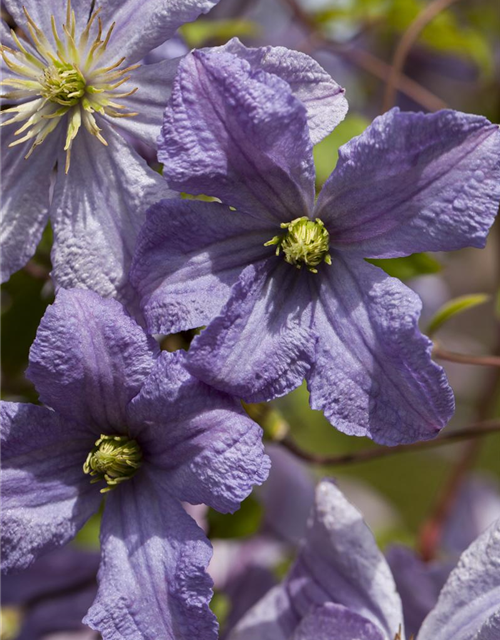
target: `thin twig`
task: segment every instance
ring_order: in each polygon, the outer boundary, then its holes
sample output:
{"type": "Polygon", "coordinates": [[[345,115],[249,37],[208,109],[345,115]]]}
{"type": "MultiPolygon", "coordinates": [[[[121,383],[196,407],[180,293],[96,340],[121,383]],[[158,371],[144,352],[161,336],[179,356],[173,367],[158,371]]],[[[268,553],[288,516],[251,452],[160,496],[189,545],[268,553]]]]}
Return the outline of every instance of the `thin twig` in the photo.
{"type": "MultiPolygon", "coordinates": [[[[295,18],[308,33],[311,41],[319,48],[328,50],[383,81],[388,83],[391,72],[391,66],[371,53],[360,48],[356,48],[333,42],[327,38],[319,31],[313,19],[302,8],[296,0],[282,0],[292,12],[295,18]]],[[[434,111],[447,107],[446,103],[421,85],[404,74],[399,74],[396,83],[397,89],[428,110],[434,111]]]]}
{"type": "Polygon", "coordinates": [[[409,26],[403,34],[396,48],[393,59],[384,97],[383,112],[387,111],[394,105],[396,96],[396,91],[399,87],[399,82],[407,57],[422,31],[436,16],[458,0],[433,0],[422,10],[416,18],[409,26]]]}
{"type": "Polygon", "coordinates": [[[435,346],[432,353],[435,358],[439,360],[443,360],[457,363],[474,365],[492,367],[500,367],[500,357],[494,355],[480,356],[465,354],[449,351],[439,346],[435,346]]]}
{"type": "Polygon", "coordinates": [[[285,437],[280,443],[303,460],[318,465],[341,466],[375,460],[402,453],[418,452],[428,449],[450,444],[464,440],[473,439],[500,432],[500,419],[478,423],[442,436],[433,440],[390,447],[378,447],[335,456],[318,454],[304,451],[289,437],[285,437]]]}

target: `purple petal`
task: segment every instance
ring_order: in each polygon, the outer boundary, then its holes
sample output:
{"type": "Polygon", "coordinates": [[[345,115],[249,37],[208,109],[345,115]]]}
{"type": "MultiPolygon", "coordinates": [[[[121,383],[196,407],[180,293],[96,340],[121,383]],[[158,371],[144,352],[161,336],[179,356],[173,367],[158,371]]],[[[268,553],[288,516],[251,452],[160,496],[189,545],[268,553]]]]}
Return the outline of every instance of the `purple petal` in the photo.
{"type": "Polygon", "coordinates": [[[171,187],[180,191],[214,196],[246,213],[270,221],[287,221],[308,214],[314,201],[314,168],[305,108],[292,94],[289,84],[276,76],[251,67],[250,63],[231,54],[210,50],[198,50],[188,55],[181,61],[159,140],[159,160],[165,164],[164,175],[171,187]]]}
{"type": "Polygon", "coordinates": [[[33,405],[2,402],[0,406],[1,427],[2,485],[2,571],[8,572],[27,568],[37,557],[71,540],[86,521],[98,508],[101,498],[98,489],[90,483],[82,468],[88,453],[93,446],[94,436],[90,430],[75,424],[71,419],[64,418],[44,407],[33,405]]]}
{"type": "Polygon", "coordinates": [[[233,54],[248,61],[254,69],[261,69],[269,73],[276,75],[286,81],[291,86],[292,92],[306,107],[311,140],[315,144],[332,132],[337,125],[344,119],[348,109],[348,103],[344,96],[345,92],[315,60],[306,54],[283,47],[271,47],[247,48],[236,37],[217,50],[233,54]]]}
{"type": "Polygon", "coordinates": [[[228,299],[232,285],[236,282],[244,267],[269,256],[269,248],[263,245],[276,234],[276,228],[271,226],[265,229],[254,219],[233,211],[222,205],[188,200],[163,200],[149,209],[146,222],[140,234],[131,271],[131,281],[141,296],[141,306],[151,333],[171,333],[205,325],[218,314],[228,299]]]}
{"type": "Polygon", "coordinates": [[[179,58],[175,60],[164,60],[158,63],[143,65],[131,73],[131,78],[120,87],[120,92],[126,93],[136,88],[139,90],[131,96],[120,99],[120,103],[130,111],[139,114],[133,117],[118,119],[105,116],[106,120],[112,125],[118,126],[123,130],[141,140],[156,150],[158,136],[160,133],[164,110],[171,93],[173,83],[179,62],[179,58]]]}
{"type": "Polygon", "coordinates": [[[306,538],[297,560],[287,579],[287,590],[294,610],[301,618],[311,614],[311,606],[332,602],[347,607],[350,611],[366,618],[383,631],[387,638],[393,639],[403,621],[401,605],[390,570],[385,559],[379,550],[371,532],[364,522],[361,515],[345,498],[338,488],[331,481],[323,481],[317,487],[315,504],[309,524],[306,538]]]}
{"type": "Polygon", "coordinates": [[[39,328],[30,352],[30,364],[27,374],[38,390],[41,401],[57,410],[62,415],[87,425],[98,433],[111,426],[120,431],[126,428],[126,405],[139,391],[153,366],[157,345],[144,332],[116,301],[103,299],[93,292],[80,290],[60,290],[54,304],[48,308],[39,328]]]}
{"type": "Polygon", "coordinates": [[[13,124],[2,130],[2,192],[1,221],[1,282],[7,281],[12,273],[23,267],[34,254],[48,220],[50,179],[54,168],[61,139],[58,130],[54,131],[33,153],[28,159],[24,159],[34,141],[29,140],[25,143],[11,148],[7,146],[16,139],[14,132],[19,127],[13,124]]]}
{"type": "MultiPolygon", "coordinates": [[[[23,28],[24,33],[29,33],[27,20],[23,10],[23,6],[27,9],[32,19],[48,38],[52,43],[52,35],[51,16],[54,15],[58,27],[61,28],[62,24],[66,22],[66,2],[63,0],[32,0],[23,0],[23,3],[16,0],[2,0],[7,10],[18,26],[23,28]]],[[[91,4],[90,0],[71,0],[71,7],[75,13],[77,34],[84,29],[89,16],[90,8],[91,4]]]]}
{"type": "Polygon", "coordinates": [[[495,639],[494,630],[498,628],[500,612],[500,519],[485,532],[463,553],[457,566],[452,572],[441,592],[436,606],[423,623],[417,640],[491,640],[495,639]]]}
{"type": "Polygon", "coordinates": [[[453,412],[453,395],[442,369],[431,360],[431,342],[419,332],[418,325],[421,303],[417,296],[397,279],[388,277],[382,270],[355,257],[348,259],[340,253],[333,253],[331,266],[323,269],[320,278],[316,276],[317,296],[313,327],[319,337],[315,364],[308,377],[312,408],[324,411],[326,417],[340,430],[351,435],[367,436],[382,444],[391,445],[432,438],[446,425],[453,412]]]}
{"type": "Polygon", "coordinates": [[[229,640],[288,640],[300,621],[296,614],[290,606],[290,602],[285,590],[281,584],[272,589],[255,605],[246,614],[237,625],[229,637],[229,640]]]}
{"type": "Polygon", "coordinates": [[[206,571],[211,555],[210,544],[202,532],[177,501],[166,492],[158,490],[155,477],[143,473],[109,494],[104,512],[101,528],[102,563],[99,572],[99,589],[97,597],[84,622],[101,633],[106,640],[152,640],[172,638],[179,640],[190,640],[201,638],[208,640],[217,638],[217,622],[209,607],[212,583],[206,571]]]}
{"type": "MultiPolygon", "coordinates": [[[[103,135],[108,143],[108,148],[84,130],[78,135],[73,145],[71,166],[67,176],[62,169],[58,174],[51,211],[51,217],[54,233],[54,245],[52,255],[54,270],[53,275],[58,286],[66,288],[78,287],[91,289],[105,297],[118,297],[129,304],[135,297],[127,278],[139,230],[144,221],[146,209],[154,202],[170,195],[161,177],[151,169],[127,143],[101,120],[99,124],[104,124],[103,135]]],[[[61,151],[58,165],[64,168],[65,154],[61,151]]]]}
{"type": "Polygon", "coordinates": [[[313,363],[315,354],[316,336],[310,329],[311,311],[307,274],[273,257],[269,261],[247,267],[232,290],[230,299],[220,314],[193,342],[189,352],[188,365],[192,373],[207,383],[250,402],[260,402],[284,395],[300,385],[313,363]]]}
{"type": "Polygon", "coordinates": [[[374,626],[369,620],[339,605],[328,603],[310,613],[301,623],[293,635],[293,640],[388,640],[382,632],[379,627],[374,626]]]}
{"type": "Polygon", "coordinates": [[[154,467],[163,470],[163,474],[157,474],[156,482],[179,499],[195,504],[204,502],[222,512],[235,511],[242,500],[248,496],[255,484],[260,484],[266,479],[270,463],[264,452],[260,427],[246,416],[237,400],[209,387],[192,377],[184,368],[185,352],[171,354],[163,351],[139,395],[131,402],[129,422],[137,426],[130,431],[137,434],[145,455],[154,467]]]}
{"type": "Polygon", "coordinates": [[[149,52],[167,40],[173,37],[178,28],[187,22],[193,21],[201,14],[207,13],[219,0],[146,0],[97,0],[96,8],[100,6],[102,10],[101,14],[104,24],[116,22],[116,26],[106,52],[106,60],[114,60],[126,56],[128,65],[140,60],[149,52]]]}
{"type": "Polygon", "coordinates": [[[439,561],[430,563],[422,560],[411,549],[398,545],[390,547],[385,554],[394,577],[395,582],[402,601],[406,632],[408,637],[415,636],[420,628],[424,619],[434,607],[437,601],[439,594],[455,563],[447,563],[439,561]]]}
{"type": "Polygon", "coordinates": [[[455,250],[466,246],[483,247],[489,229],[496,215],[500,199],[500,133],[498,127],[482,117],[453,111],[441,111],[433,114],[401,113],[394,109],[375,120],[367,130],[340,149],[337,167],[320,194],[315,214],[323,220],[330,232],[333,245],[340,249],[352,251],[364,257],[390,258],[424,251],[455,250]]]}

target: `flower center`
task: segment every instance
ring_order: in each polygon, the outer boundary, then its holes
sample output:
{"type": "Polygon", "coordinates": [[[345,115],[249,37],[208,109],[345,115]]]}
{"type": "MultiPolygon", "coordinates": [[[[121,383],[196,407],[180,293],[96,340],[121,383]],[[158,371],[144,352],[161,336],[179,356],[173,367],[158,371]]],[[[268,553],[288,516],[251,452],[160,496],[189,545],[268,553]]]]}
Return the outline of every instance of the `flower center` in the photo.
{"type": "Polygon", "coordinates": [[[15,32],[11,31],[17,49],[0,44],[0,52],[6,65],[16,75],[2,80],[0,85],[10,87],[9,92],[1,95],[5,99],[20,100],[29,99],[23,103],[4,110],[0,114],[16,114],[3,122],[0,126],[24,122],[14,135],[24,134],[8,146],[15,146],[33,138],[33,143],[25,158],[29,157],[36,146],[40,145],[67,115],[67,125],[65,145],[66,157],[66,174],[69,169],[72,144],[82,126],[102,143],[107,144],[96,121],[95,113],[115,118],[138,116],[114,100],[131,96],[138,88],[125,92],[115,91],[130,78],[129,72],[136,69],[139,65],[122,68],[125,57],[107,66],[98,66],[105,52],[115,25],[114,22],[104,36],[99,9],[92,14],[82,34],[76,35],[76,16],[68,0],[65,24],[58,28],[56,18],[52,15],[52,34],[45,34],[35,23],[26,9],[24,9],[31,41],[29,45],[22,42],[15,32]]]}
{"type": "Polygon", "coordinates": [[[317,266],[324,262],[331,266],[331,257],[329,253],[329,234],[322,221],[318,217],[314,221],[305,216],[296,219],[289,223],[282,223],[280,228],[287,229],[286,233],[275,236],[263,246],[277,245],[276,255],[283,251],[285,261],[299,269],[305,265],[310,272],[317,273],[317,266]]]}
{"type": "Polygon", "coordinates": [[[94,476],[92,483],[104,481],[109,485],[101,490],[101,494],[110,491],[120,483],[133,477],[142,463],[142,452],[137,442],[126,436],[119,436],[101,435],[90,452],[83,467],[84,473],[94,476]]]}

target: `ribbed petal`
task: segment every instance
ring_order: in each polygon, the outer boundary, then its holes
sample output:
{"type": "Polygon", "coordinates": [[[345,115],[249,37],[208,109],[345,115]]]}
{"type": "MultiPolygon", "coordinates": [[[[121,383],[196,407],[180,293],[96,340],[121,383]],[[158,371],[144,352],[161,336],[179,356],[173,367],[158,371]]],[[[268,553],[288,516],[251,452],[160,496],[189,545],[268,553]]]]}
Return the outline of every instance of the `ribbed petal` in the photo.
{"type": "Polygon", "coordinates": [[[300,271],[275,256],[265,262],[248,266],[232,289],[230,299],[222,311],[194,341],[189,351],[188,365],[193,374],[217,388],[242,398],[248,402],[260,402],[284,395],[299,386],[315,361],[316,334],[311,329],[311,303],[308,273],[300,271]]]}
{"type": "Polygon", "coordinates": [[[145,55],[168,39],[174,36],[177,29],[185,23],[193,21],[201,14],[207,13],[219,0],[146,0],[97,0],[95,8],[102,7],[102,21],[106,23],[116,22],[116,26],[106,52],[106,59],[117,59],[126,55],[128,65],[141,60],[145,55]]]}
{"type": "MultiPolygon", "coordinates": [[[[58,174],[51,211],[51,217],[54,233],[52,260],[54,267],[53,275],[58,286],[66,288],[80,287],[90,289],[105,297],[117,297],[133,306],[134,295],[127,278],[138,233],[145,219],[145,210],[154,202],[170,195],[161,177],[148,166],[120,135],[107,126],[101,119],[103,134],[108,143],[106,147],[86,131],[80,131],[73,145],[71,166],[67,176],[62,169],[58,174]]],[[[60,151],[59,166],[64,167],[65,153],[60,151]]]]}
{"type": "Polygon", "coordinates": [[[104,300],[92,292],[80,290],[62,291],[58,293],[55,303],[49,307],[40,325],[30,352],[30,364],[27,374],[36,387],[43,402],[65,416],[87,425],[98,433],[110,426],[119,431],[126,429],[126,405],[138,392],[153,367],[153,357],[157,350],[157,346],[125,311],[119,303],[113,300],[104,300]]]}
{"type": "Polygon", "coordinates": [[[305,107],[292,94],[290,85],[276,76],[252,67],[245,59],[215,50],[198,50],[185,57],[180,65],[160,136],[158,157],[164,164],[164,176],[172,188],[190,193],[214,196],[246,213],[272,221],[287,221],[308,214],[314,201],[314,168],[305,107]]]}
{"type": "Polygon", "coordinates": [[[109,494],[104,512],[101,528],[102,563],[99,572],[99,589],[97,597],[84,622],[100,632],[105,640],[192,640],[196,638],[209,640],[217,638],[217,622],[209,607],[212,583],[206,571],[211,555],[211,546],[203,533],[175,499],[159,489],[154,478],[143,473],[109,494]]]}
{"type": "MultiPolygon", "coordinates": [[[[27,26],[28,22],[22,7],[27,9],[31,17],[37,25],[44,33],[51,42],[52,38],[51,16],[54,15],[59,30],[62,30],[62,25],[66,23],[66,14],[67,0],[24,0],[20,2],[17,0],[2,0],[6,8],[18,26],[22,27],[25,33],[29,33],[27,26]]],[[[84,29],[89,16],[92,3],[92,0],[71,0],[71,8],[75,12],[76,28],[77,33],[84,29]]]]}
{"type": "Polygon", "coordinates": [[[311,140],[314,145],[333,131],[336,126],[344,119],[348,109],[348,104],[345,98],[345,92],[315,60],[306,54],[283,47],[271,47],[247,48],[236,37],[218,50],[231,53],[250,62],[253,69],[260,69],[276,75],[284,80],[290,85],[292,92],[306,107],[311,140]]]}
{"type": "Polygon", "coordinates": [[[440,594],[437,605],[425,620],[418,636],[417,640],[494,640],[499,629],[500,615],[500,519],[485,532],[463,553],[457,566],[451,574],[440,594]]]}
{"type": "Polygon", "coordinates": [[[71,540],[85,522],[98,508],[101,498],[98,489],[91,484],[82,467],[94,441],[92,432],[44,407],[34,405],[2,402],[0,406],[2,474],[1,492],[2,496],[2,572],[26,568],[40,555],[71,540]]]}
{"type": "Polygon", "coordinates": [[[393,640],[387,638],[380,629],[365,618],[339,605],[328,603],[314,611],[304,618],[291,639],[294,640],[393,640]]]}
{"type": "Polygon", "coordinates": [[[229,640],[288,640],[300,621],[295,612],[291,609],[289,600],[283,586],[279,585],[270,590],[239,622],[229,637],[229,640]]]}
{"type": "Polygon", "coordinates": [[[50,179],[57,159],[58,150],[61,140],[58,130],[49,135],[42,145],[38,147],[28,159],[24,159],[34,141],[29,140],[25,143],[11,148],[7,146],[16,139],[14,132],[18,129],[17,122],[2,129],[2,192],[1,215],[1,282],[7,281],[12,273],[23,267],[34,254],[48,219],[50,179]]]}
{"type": "Polygon", "coordinates": [[[319,337],[315,364],[308,376],[312,408],[322,410],[327,418],[340,430],[351,435],[367,436],[382,444],[390,445],[432,438],[446,425],[454,410],[453,395],[442,369],[431,360],[431,342],[417,329],[421,305],[419,298],[397,279],[388,277],[382,270],[357,258],[346,259],[345,255],[333,253],[331,266],[325,266],[313,281],[317,286],[313,328],[319,337]]]}
{"type": "Polygon", "coordinates": [[[340,149],[338,164],[319,196],[315,214],[324,221],[331,234],[332,244],[339,249],[355,252],[363,257],[389,258],[424,251],[453,250],[468,246],[483,247],[500,202],[500,130],[483,117],[447,110],[425,115],[421,113],[402,113],[394,109],[375,120],[367,130],[340,149]]]}
{"type": "Polygon", "coordinates": [[[152,147],[156,150],[158,136],[160,132],[165,108],[171,93],[174,79],[180,58],[173,60],[164,60],[157,63],[144,65],[131,72],[131,78],[120,87],[120,93],[126,93],[136,88],[139,89],[132,95],[125,98],[120,98],[120,103],[130,111],[138,114],[133,117],[115,118],[104,116],[109,123],[127,132],[152,147]]]}
{"type": "Polygon", "coordinates": [[[271,250],[263,245],[280,230],[270,224],[265,230],[259,222],[219,204],[187,200],[163,200],[149,209],[146,222],[140,233],[131,272],[131,280],[140,296],[142,310],[152,333],[171,333],[205,325],[218,314],[227,301],[232,286],[246,266],[269,256],[271,250]]]}
{"type": "Polygon", "coordinates": [[[235,399],[205,385],[191,376],[185,369],[185,352],[168,353],[163,351],[139,395],[130,404],[129,423],[135,425],[131,431],[139,440],[148,464],[162,471],[157,473],[155,482],[165,491],[170,491],[180,500],[195,504],[205,503],[223,512],[234,512],[249,494],[255,484],[261,484],[267,477],[270,462],[264,452],[261,428],[249,418],[235,399]]]}

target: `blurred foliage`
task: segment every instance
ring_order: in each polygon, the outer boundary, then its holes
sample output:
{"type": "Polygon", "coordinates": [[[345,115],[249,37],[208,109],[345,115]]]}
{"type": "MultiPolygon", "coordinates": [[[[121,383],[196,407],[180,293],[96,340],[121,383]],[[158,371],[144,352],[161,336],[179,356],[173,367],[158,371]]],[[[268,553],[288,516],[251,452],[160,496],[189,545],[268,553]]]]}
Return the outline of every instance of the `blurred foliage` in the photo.
{"type": "Polygon", "coordinates": [[[439,309],[431,320],[427,328],[426,332],[430,337],[437,331],[451,318],[456,315],[489,301],[492,297],[487,294],[476,294],[474,295],[466,295],[455,298],[449,301],[439,309]]]}
{"type": "Polygon", "coordinates": [[[259,36],[261,32],[260,25],[249,20],[239,19],[228,19],[226,20],[201,20],[183,25],[180,29],[181,34],[190,48],[197,48],[210,45],[226,43],[230,38],[237,37],[242,38],[247,37],[254,38],[259,36]]]}
{"type": "Polygon", "coordinates": [[[223,514],[211,508],[208,511],[209,534],[211,538],[240,538],[249,536],[258,532],[261,524],[263,512],[261,504],[251,495],[242,502],[239,510],[234,514],[223,514]]]}
{"type": "Polygon", "coordinates": [[[432,255],[425,253],[417,253],[406,257],[387,259],[367,259],[368,262],[381,268],[390,276],[398,278],[404,281],[414,278],[421,275],[425,275],[437,273],[441,270],[441,265],[432,255]]]}

